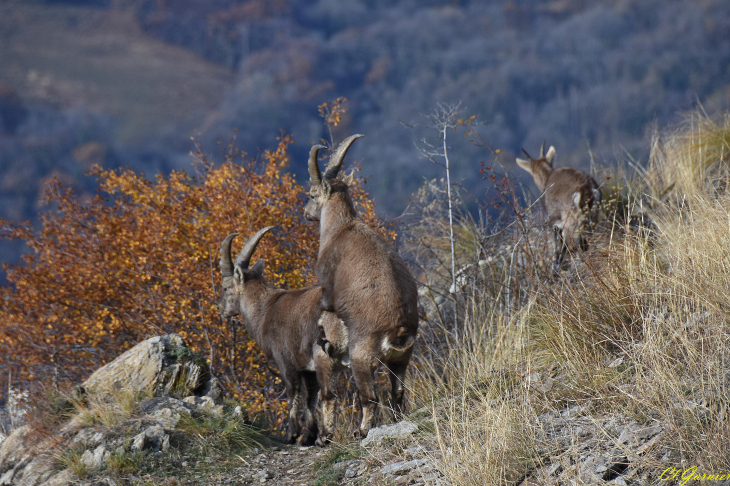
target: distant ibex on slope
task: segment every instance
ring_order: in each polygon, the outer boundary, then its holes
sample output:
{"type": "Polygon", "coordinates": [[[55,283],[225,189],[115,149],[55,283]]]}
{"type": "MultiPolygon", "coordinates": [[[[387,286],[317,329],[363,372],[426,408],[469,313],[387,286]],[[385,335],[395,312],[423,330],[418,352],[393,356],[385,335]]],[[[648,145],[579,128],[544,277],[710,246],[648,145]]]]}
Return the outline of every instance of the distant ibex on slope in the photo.
{"type": "Polygon", "coordinates": [[[567,251],[574,252],[580,247],[584,252],[587,248],[587,242],[582,231],[593,215],[593,206],[601,197],[598,183],[587,173],[578,169],[568,167],[553,169],[553,162],[556,152],[552,145],[545,155],[545,145],[543,141],[539,158],[534,159],[523,149],[528,160],[517,158],[517,164],[531,174],[536,185],[543,194],[543,199],[549,224],[553,227],[555,242],[555,253],[554,264],[557,269],[564,268],[565,264],[564,259],[567,251]]]}
{"type": "Polygon", "coordinates": [[[345,323],[349,332],[349,348],[351,365],[358,389],[363,413],[358,435],[365,436],[373,425],[378,404],[374,381],[374,372],[379,365],[384,364],[389,371],[391,383],[391,407],[398,420],[403,414],[405,372],[412,353],[418,327],[417,290],[416,284],[404,262],[391,245],[358,217],[348,190],[352,177],[344,182],[336,179],[345,155],[353,141],[363,135],[353,135],[342,142],[332,155],[324,175],[319,170],[318,151],[325,147],[318,145],[311,148],[308,164],[311,184],[309,200],[304,210],[306,219],[320,222],[320,242],[318,259],[315,270],[323,291],[322,307],[326,310],[333,310],[345,323]]]}
{"type": "Polygon", "coordinates": [[[269,361],[273,361],[281,373],[286,389],[289,412],[288,425],[285,438],[288,443],[294,443],[301,432],[298,415],[303,389],[306,393],[305,429],[301,437],[301,445],[311,445],[316,441],[321,445],[333,437],[335,403],[333,389],[333,374],[343,366],[342,359],[347,352],[347,333],[343,323],[334,313],[321,311],[322,287],[315,286],[294,290],[277,289],[263,277],[264,261],[260,259],[249,269],[250,260],[261,238],[274,226],[270,226],[259,231],[248,240],[233,263],[231,257],[231,243],[238,233],[229,234],[221,244],[220,268],[222,275],[222,290],[218,303],[219,313],[224,319],[239,315],[249,335],[254,339],[269,361]],[[321,386],[322,391],[323,411],[323,432],[319,440],[316,416],[317,394],[321,386]],[[326,355],[318,341],[321,325],[327,333],[327,338],[335,350],[332,357],[326,355]]]}

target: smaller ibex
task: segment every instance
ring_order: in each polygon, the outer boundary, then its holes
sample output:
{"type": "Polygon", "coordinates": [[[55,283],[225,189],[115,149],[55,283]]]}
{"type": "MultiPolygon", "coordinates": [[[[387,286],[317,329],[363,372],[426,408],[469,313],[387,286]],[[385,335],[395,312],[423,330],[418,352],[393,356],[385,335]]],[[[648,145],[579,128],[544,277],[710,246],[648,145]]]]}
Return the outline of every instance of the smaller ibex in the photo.
{"type": "Polygon", "coordinates": [[[523,149],[528,160],[517,158],[517,164],[531,174],[536,185],[541,192],[549,224],[553,228],[555,240],[555,251],[554,264],[557,269],[565,268],[566,264],[564,260],[567,251],[574,253],[579,248],[584,251],[587,249],[587,242],[583,231],[594,215],[593,206],[601,197],[598,183],[587,173],[578,169],[568,167],[553,169],[553,162],[556,152],[552,145],[545,155],[545,144],[543,141],[539,158],[534,159],[523,149]]]}
{"type": "Polygon", "coordinates": [[[336,178],[350,145],[362,135],[353,135],[344,140],[332,155],[324,174],[319,170],[318,153],[322,146],[312,146],[308,164],[311,184],[309,200],[304,210],[306,219],[320,222],[320,242],[318,258],[315,270],[323,290],[323,310],[334,310],[345,323],[349,332],[349,355],[360,398],[363,414],[358,434],[365,437],[374,423],[378,400],[375,390],[374,371],[382,364],[388,369],[391,383],[391,407],[398,419],[403,415],[405,375],[413,350],[418,328],[417,290],[416,283],[403,260],[386,240],[359,218],[348,191],[351,177],[341,181],[336,178]]]}
{"type": "Polygon", "coordinates": [[[333,435],[335,400],[333,389],[333,377],[335,372],[342,367],[342,358],[347,354],[347,334],[342,321],[333,313],[320,311],[322,292],[320,285],[294,290],[277,289],[263,277],[264,261],[260,259],[249,269],[250,259],[261,239],[273,226],[269,226],[259,231],[248,240],[233,263],[231,256],[231,243],[237,232],[227,236],[221,244],[220,268],[222,275],[222,289],[217,308],[222,318],[240,317],[249,335],[255,340],[267,359],[275,363],[282,376],[286,388],[289,416],[285,440],[289,443],[294,443],[301,432],[298,416],[303,390],[306,398],[305,428],[301,437],[300,445],[312,445],[316,440],[320,445],[329,441],[333,435]],[[318,441],[318,427],[316,417],[317,393],[322,388],[323,414],[323,432],[318,441]],[[327,340],[332,344],[335,351],[332,358],[324,352],[319,342],[321,327],[325,330],[327,340]]]}

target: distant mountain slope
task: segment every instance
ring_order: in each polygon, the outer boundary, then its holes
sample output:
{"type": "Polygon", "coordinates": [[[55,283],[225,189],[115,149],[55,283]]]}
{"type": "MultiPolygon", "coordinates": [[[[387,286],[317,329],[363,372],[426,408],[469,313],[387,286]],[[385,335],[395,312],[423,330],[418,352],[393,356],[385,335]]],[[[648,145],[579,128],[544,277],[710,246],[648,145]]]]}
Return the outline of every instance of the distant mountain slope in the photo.
{"type": "MultiPolygon", "coordinates": [[[[134,12],[101,9],[80,5],[11,0],[0,3],[0,216],[14,221],[34,219],[38,210],[37,203],[43,181],[54,174],[81,193],[90,189],[94,182],[82,175],[93,162],[115,167],[126,163],[153,172],[170,169],[169,153],[155,149],[161,129],[171,130],[186,119],[202,120],[220,105],[235,78],[227,68],[206,60],[184,48],[170,44],[146,34],[139,28],[134,12]]],[[[0,261],[15,261],[22,247],[0,240],[0,261]]],[[[183,134],[189,150],[191,132],[183,134]]]]}
{"type": "Polygon", "coordinates": [[[27,2],[4,2],[0,6],[0,80],[13,86],[27,103],[44,102],[63,107],[80,107],[105,114],[116,121],[117,127],[116,138],[121,143],[137,142],[158,131],[162,127],[195,115],[199,117],[219,106],[227,89],[232,85],[233,77],[229,70],[217,64],[206,61],[188,50],[161,41],[143,32],[139,27],[133,12],[27,2]]]}
{"type": "MultiPolygon", "coordinates": [[[[238,79],[208,137],[223,139],[232,126],[240,126],[243,147],[258,147],[280,127],[297,132],[300,149],[296,170],[304,176],[305,147],[324,132],[316,114],[316,104],[335,96],[348,96],[352,109],[339,135],[362,132],[369,137],[353,150],[355,157],[365,158],[364,171],[374,175],[373,189],[381,206],[397,214],[424,176],[434,176],[439,170],[424,163],[412,146],[424,132],[404,129],[400,121],[422,123],[420,115],[432,111],[437,102],[463,102],[470,114],[476,114],[485,123],[481,135],[496,147],[518,154],[521,146],[534,151],[545,138],[559,149],[557,163],[587,166],[589,146],[599,162],[629,155],[640,161],[648,155],[647,131],[655,121],[664,124],[675,121],[699,100],[710,113],[728,109],[730,97],[730,3],[723,0],[615,0],[600,2],[573,0],[448,1],[294,0],[276,2],[220,0],[161,4],[150,0],[135,2],[142,27],[151,34],[186,47],[217,62],[238,68],[238,79]]],[[[455,147],[457,177],[474,181],[479,159],[487,157],[486,152],[455,147]]],[[[469,187],[479,192],[479,185],[469,181],[469,187]]]]}

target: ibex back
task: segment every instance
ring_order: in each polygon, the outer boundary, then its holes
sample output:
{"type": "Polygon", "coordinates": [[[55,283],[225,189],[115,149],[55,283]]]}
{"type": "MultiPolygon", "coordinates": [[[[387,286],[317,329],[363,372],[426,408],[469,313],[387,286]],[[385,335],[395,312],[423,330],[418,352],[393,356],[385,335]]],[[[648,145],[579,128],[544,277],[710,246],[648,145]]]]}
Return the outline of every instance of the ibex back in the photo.
{"type": "Polygon", "coordinates": [[[353,141],[362,135],[354,135],[344,140],[333,154],[323,175],[319,170],[318,153],[322,146],[314,146],[310,152],[309,167],[311,185],[309,201],[305,208],[305,216],[311,221],[320,221],[320,244],[316,273],[323,290],[323,309],[335,311],[348,327],[351,364],[359,392],[363,411],[359,434],[365,436],[373,424],[377,407],[377,397],[374,386],[374,371],[381,363],[389,369],[391,383],[391,407],[398,419],[403,411],[405,372],[411,356],[418,326],[417,297],[416,284],[404,262],[391,245],[358,217],[347,188],[352,179],[347,177],[344,182],[336,179],[346,153],[353,141]]]}
{"type": "Polygon", "coordinates": [[[545,145],[543,142],[538,159],[534,159],[523,149],[529,160],[516,158],[518,165],[531,174],[536,185],[541,192],[547,216],[548,222],[553,228],[555,240],[555,251],[554,264],[557,269],[564,268],[566,264],[565,259],[566,252],[575,253],[580,246],[581,250],[587,250],[587,241],[583,232],[586,225],[595,214],[594,205],[601,197],[598,183],[589,174],[578,169],[568,167],[553,169],[553,162],[556,152],[552,145],[546,155],[544,149],[545,145]]]}

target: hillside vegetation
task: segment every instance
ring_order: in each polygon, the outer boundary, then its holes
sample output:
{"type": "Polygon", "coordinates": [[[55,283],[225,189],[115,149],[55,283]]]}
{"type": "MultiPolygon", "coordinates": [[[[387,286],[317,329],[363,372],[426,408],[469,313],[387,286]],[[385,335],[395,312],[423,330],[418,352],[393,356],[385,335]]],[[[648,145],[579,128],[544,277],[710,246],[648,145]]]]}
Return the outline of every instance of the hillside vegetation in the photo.
{"type": "MultiPolygon", "coordinates": [[[[465,225],[459,243],[460,264],[469,273],[457,302],[463,319],[454,326],[432,310],[430,342],[411,383],[419,391],[420,403],[431,409],[446,473],[453,484],[602,484],[619,476],[623,484],[658,484],[662,472],[672,468],[720,477],[729,473],[730,357],[728,315],[730,293],[728,159],[730,152],[730,116],[716,122],[697,114],[675,130],[655,135],[647,169],[616,173],[604,190],[603,220],[588,253],[573,259],[573,268],[557,277],[551,276],[549,252],[543,254],[545,234],[528,215],[510,229],[465,225]],[[491,257],[489,265],[474,265],[476,254],[491,257]],[[481,245],[481,253],[474,252],[474,243],[481,245]]],[[[430,265],[432,306],[447,308],[450,280],[441,263],[422,260],[430,265]]],[[[431,246],[447,263],[448,253],[431,246]]]]}

